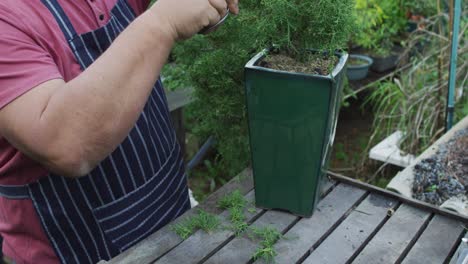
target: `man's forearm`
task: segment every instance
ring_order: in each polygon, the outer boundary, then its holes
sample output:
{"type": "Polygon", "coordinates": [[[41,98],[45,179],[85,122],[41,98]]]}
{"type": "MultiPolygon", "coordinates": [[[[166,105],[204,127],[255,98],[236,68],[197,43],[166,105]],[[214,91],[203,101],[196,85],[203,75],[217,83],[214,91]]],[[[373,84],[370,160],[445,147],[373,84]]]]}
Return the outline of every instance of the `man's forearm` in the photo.
{"type": "Polygon", "coordinates": [[[85,174],[121,143],[134,125],[142,110],[173,45],[174,40],[163,21],[158,21],[154,14],[148,11],[139,17],[121,34],[101,57],[80,75],[53,93],[40,117],[39,127],[38,131],[53,141],[53,145],[57,147],[56,159],[62,158],[64,148],[73,148],[76,157],[69,159],[78,164],[71,164],[71,168],[79,167],[76,173],[80,175],[85,174]]]}

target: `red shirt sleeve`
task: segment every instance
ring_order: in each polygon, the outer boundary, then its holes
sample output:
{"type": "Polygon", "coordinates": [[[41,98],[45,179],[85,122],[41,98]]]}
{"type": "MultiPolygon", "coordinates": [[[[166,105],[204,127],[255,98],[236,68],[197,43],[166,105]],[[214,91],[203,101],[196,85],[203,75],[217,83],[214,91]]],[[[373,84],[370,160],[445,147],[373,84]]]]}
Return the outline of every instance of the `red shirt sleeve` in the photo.
{"type": "Polygon", "coordinates": [[[16,16],[4,6],[0,4],[0,109],[21,95],[40,84],[46,81],[53,79],[62,78],[56,64],[49,53],[34,41],[25,30],[21,29],[22,22],[20,17],[16,16]]]}
{"type": "Polygon", "coordinates": [[[148,8],[151,1],[152,0],[130,0],[128,2],[133,9],[134,9],[135,13],[137,16],[144,12],[148,8]]]}

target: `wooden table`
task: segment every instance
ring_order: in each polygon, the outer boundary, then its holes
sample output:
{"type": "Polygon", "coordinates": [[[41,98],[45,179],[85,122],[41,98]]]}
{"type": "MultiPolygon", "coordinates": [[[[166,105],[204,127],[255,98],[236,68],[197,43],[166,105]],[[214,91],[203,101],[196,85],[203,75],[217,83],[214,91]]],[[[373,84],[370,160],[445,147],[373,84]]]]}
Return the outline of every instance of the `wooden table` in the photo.
{"type": "MultiPolygon", "coordinates": [[[[460,245],[461,238],[466,235],[467,218],[463,216],[422,203],[339,175],[333,175],[324,187],[322,197],[317,210],[311,218],[300,218],[285,212],[258,209],[245,211],[250,225],[256,227],[273,226],[285,235],[274,247],[278,253],[275,259],[275,263],[435,263],[444,263],[450,260],[460,245]]],[[[246,236],[235,237],[231,231],[222,229],[209,234],[199,230],[184,241],[166,226],[140,243],[108,262],[111,263],[254,263],[252,256],[259,244],[246,236]]],[[[212,195],[198,207],[191,210],[175,221],[177,222],[196,213],[196,209],[200,208],[219,215],[221,222],[228,225],[228,213],[217,208],[216,203],[218,199],[238,188],[250,202],[254,200],[254,192],[251,171],[247,170],[212,195]]]]}

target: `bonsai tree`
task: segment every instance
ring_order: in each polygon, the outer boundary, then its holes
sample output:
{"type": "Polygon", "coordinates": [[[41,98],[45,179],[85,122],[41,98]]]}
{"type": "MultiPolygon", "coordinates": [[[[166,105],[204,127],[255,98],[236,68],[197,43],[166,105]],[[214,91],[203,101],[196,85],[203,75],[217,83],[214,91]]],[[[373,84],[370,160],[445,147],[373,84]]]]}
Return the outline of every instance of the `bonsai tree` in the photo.
{"type": "Polygon", "coordinates": [[[344,49],[352,31],[355,29],[355,18],[353,10],[354,0],[325,0],[321,1],[307,0],[300,1],[280,0],[265,0],[260,2],[260,14],[257,24],[258,31],[265,31],[264,47],[269,47],[275,45],[293,59],[300,61],[304,61],[308,59],[307,49],[312,49],[333,54],[337,50],[344,49]]]}
{"type": "Polygon", "coordinates": [[[218,179],[227,179],[237,174],[248,165],[250,159],[244,87],[244,65],[254,55],[265,48],[276,45],[296,59],[303,60],[304,49],[312,48],[323,51],[332,51],[344,47],[354,26],[353,0],[242,0],[240,4],[240,16],[230,16],[218,30],[205,36],[197,36],[191,40],[177,45],[173,53],[177,65],[183,69],[195,90],[194,94],[195,100],[187,110],[188,123],[194,126],[190,128],[202,141],[210,136],[216,137],[216,154],[211,166],[218,172],[218,179]]]}

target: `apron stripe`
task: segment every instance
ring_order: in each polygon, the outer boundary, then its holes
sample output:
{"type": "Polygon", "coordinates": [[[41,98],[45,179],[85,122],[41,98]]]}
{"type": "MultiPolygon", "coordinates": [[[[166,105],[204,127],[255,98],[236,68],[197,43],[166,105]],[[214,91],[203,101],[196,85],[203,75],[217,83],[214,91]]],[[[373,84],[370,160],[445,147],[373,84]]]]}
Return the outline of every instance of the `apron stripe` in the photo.
{"type": "Polygon", "coordinates": [[[160,120],[163,120],[163,122],[161,122],[165,125],[165,129],[166,133],[171,134],[171,123],[170,125],[167,119],[170,118],[169,115],[164,115],[160,110],[161,103],[156,102],[155,97],[161,102],[161,98],[158,91],[157,93],[155,90],[155,96],[151,96],[150,99],[150,100],[152,103],[152,109],[157,111],[160,117],[159,121],[160,120]]]}
{"type": "MultiPolygon", "coordinates": [[[[78,243],[79,241],[79,246],[77,245],[73,245],[74,249],[77,249],[75,250],[81,249],[82,252],[77,255],[84,255],[88,258],[89,262],[92,262],[92,260],[86,249],[82,239],[79,232],[77,231],[75,226],[69,215],[70,210],[67,210],[64,205],[61,197],[65,196],[63,195],[58,196],[57,190],[54,183],[51,179],[51,177],[48,177],[49,183],[52,188],[53,194],[55,195],[56,201],[59,205],[62,210],[63,216],[68,222],[70,227],[77,238],[78,243]]],[[[65,185],[59,189],[63,190],[67,189],[65,185]]],[[[66,233],[70,234],[70,231],[66,233]]]]}
{"type": "MultiPolygon", "coordinates": [[[[86,67],[84,62],[81,57],[78,57],[78,61],[80,65],[81,69],[85,69],[86,67]]],[[[74,41],[71,41],[69,42],[71,47],[74,52],[76,52],[77,49],[74,43],[72,42],[74,41]]]]}
{"type": "Polygon", "coordinates": [[[114,20],[116,27],[119,31],[123,31],[125,27],[121,24],[121,18],[120,20],[117,14],[114,15],[116,15],[116,19],[114,20]]]}
{"type": "Polygon", "coordinates": [[[82,181],[89,180],[94,191],[96,195],[99,200],[100,204],[99,206],[103,205],[104,203],[104,202],[101,196],[93,179],[94,178],[91,172],[89,173],[90,177],[88,178],[84,178],[79,180],[82,181]]]}
{"type": "Polygon", "coordinates": [[[158,229],[163,225],[167,224],[167,219],[171,220],[175,218],[180,214],[183,209],[187,210],[186,206],[188,205],[188,193],[186,192],[181,192],[179,198],[176,203],[172,204],[172,206],[168,209],[164,211],[166,211],[164,215],[151,227],[148,229],[144,229],[142,230],[147,230],[142,234],[141,234],[133,240],[125,245],[122,246],[123,250],[127,249],[142,239],[143,239],[153,232],[158,229]],[[166,224],[161,222],[166,219],[166,224]],[[180,205],[178,206],[175,205],[180,205]]]}
{"type": "MultiPolygon", "coordinates": [[[[41,182],[38,182],[39,192],[40,190],[40,197],[44,200],[48,210],[48,212],[55,224],[55,228],[57,228],[59,233],[55,232],[57,236],[58,235],[60,234],[61,238],[59,237],[60,244],[55,244],[58,245],[58,251],[66,250],[64,251],[66,252],[70,252],[72,255],[75,262],[75,263],[79,263],[79,261],[77,255],[68,238],[65,234],[57,220],[54,215],[54,211],[51,207],[52,202],[50,198],[49,200],[46,194],[45,194],[43,186],[41,182]],[[65,247],[64,249],[65,244],[68,246],[68,251],[65,247]]],[[[65,261],[71,261],[71,259],[65,259],[65,261]]],[[[53,197],[56,198],[52,200],[55,200],[55,202],[57,197],[53,197]]],[[[50,195],[49,192],[48,195],[50,195]]]]}
{"type": "MultiPolygon", "coordinates": [[[[167,152],[166,153],[169,151],[168,146],[170,146],[170,142],[167,137],[166,134],[166,133],[163,129],[160,123],[163,123],[161,122],[156,122],[158,127],[161,134],[163,134],[163,137],[165,141],[165,145],[164,143],[161,144],[163,149],[167,152]]],[[[153,123],[154,122],[157,120],[158,120],[158,116],[157,116],[155,111],[153,107],[150,106],[150,111],[152,115],[153,119],[153,123]]],[[[159,115],[160,119],[159,120],[161,120],[161,115],[159,115]]],[[[150,98],[150,102],[152,101],[150,98]]]]}
{"type": "MultiPolygon", "coordinates": [[[[139,166],[140,172],[138,175],[141,175],[142,179],[143,177],[143,182],[146,182],[145,177],[144,178],[145,171],[142,165],[142,163],[138,154],[139,153],[136,148],[133,140],[132,139],[132,135],[134,131],[135,130],[132,130],[128,137],[129,141],[135,157],[139,166]]],[[[137,127],[137,123],[136,126],[134,127],[137,127]]]]}
{"type": "Polygon", "coordinates": [[[136,17],[136,13],[135,15],[133,8],[130,7],[128,3],[129,2],[123,1],[122,0],[123,8],[124,6],[127,12],[128,15],[129,13],[131,17],[136,17]]]}
{"type": "MultiPolygon", "coordinates": [[[[154,141],[153,134],[155,134],[157,133],[153,125],[153,130],[151,130],[152,121],[151,124],[150,126],[150,124],[146,115],[147,114],[142,113],[142,116],[145,122],[146,131],[147,133],[145,134],[149,135],[150,140],[152,144],[152,148],[150,148],[151,152],[152,152],[151,156],[156,156],[158,164],[157,165],[159,168],[162,164],[161,159],[159,153],[156,151],[158,148],[154,141]]],[[[154,171],[153,174],[155,173],[154,171]]]]}
{"type": "Polygon", "coordinates": [[[0,185],[0,195],[6,198],[11,199],[30,199],[30,196],[28,187],[23,185],[8,185],[10,186],[4,185],[0,185]]]}
{"type": "Polygon", "coordinates": [[[118,10],[120,15],[125,19],[127,23],[130,23],[130,19],[125,15],[126,14],[122,12],[122,10],[119,5],[116,5],[117,9],[118,10]]]}
{"type": "MultiPolygon", "coordinates": [[[[105,32],[108,39],[109,43],[113,43],[112,42],[113,37],[110,36],[110,31],[109,33],[108,27],[104,27],[104,32],[105,32]]],[[[114,17],[112,17],[109,22],[109,24],[112,24],[114,20],[114,17]]]]}
{"type": "Polygon", "coordinates": [[[98,48],[100,54],[102,54],[104,50],[103,49],[101,46],[99,41],[98,40],[94,31],[92,31],[91,34],[95,43],[96,43],[96,45],[98,48]]]}
{"type": "MultiPolygon", "coordinates": [[[[167,102],[167,98],[165,93],[163,92],[156,94],[161,104],[161,106],[165,106],[164,112],[166,117],[165,120],[170,130],[170,134],[171,134],[171,132],[174,137],[174,140],[176,137],[175,131],[173,128],[172,124],[172,120],[169,109],[168,105],[164,102],[167,102]]],[[[160,77],[157,81],[157,85],[161,90],[163,86],[163,85],[160,77]]]]}
{"type": "Polygon", "coordinates": [[[171,155],[169,159],[165,163],[157,173],[157,175],[164,174],[163,180],[158,177],[153,176],[152,181],[147,182],[139,188],[140,190],[144,188],[148,190],[148,191],[144,197],[140,198],[136,190],[130,193],[124,198],[122,197],[102,206],[97,210],[96,214],[103,222],[109,218],[117,216],[122,214],[138,205],[146,199],[151,198],[151,194],[155,193],[157,191],[162,191],[157,189],[164,181],[169,175],[172,170],[169,166],[172,162],[172,167],[174,167],[178,159],[180,159],[180,147],[178,147],[178,144],[174,144],[173,152],[178,154],[176,155],[171,155]],[[125,210],[121,211],[120,210],[114,213],[110,213],[114,210],[111,208],[120,205],[125,204],[129,203],[125,210]],[[102,217],[102,215],[106,215],[109,217],[102,217]]]}
{"type": "MultiPolygon", "coordinates": [[[[39,213],[38,214],[38,215],[41,221],[42,226],[50,241],[53,246],[55,252],[61,261],[65,260],[65,258],[62,254],[61,250],[59,250],[59,247],[57,242],[54,236],[52,236],[50,231],[49,230],[49,226],[43,224],[47,222],[44,219],[44,218],[43,214],[39,213]]],[[[41,202],[36,199],[40,198],[31,194],[31,199],[33,204],[35,208],[39,208],[39,202],[41,202]]],[[[31,188],[30,191],[30,192],[32,192],[31,188]]]]}
{"type": "MultiPolygon", "coordinates": [[[[111,254],[108,247],[105,239],[104,234],[102,230],[98,224],[97,224],[94,226],[99,230],[99,234],[100,238],[102,241],[105,248],[105,252],[107,255],[106,254],[105,259],[110,259],[112,255],[111,254]]],[[[93,208],[95,206],[92,206],[87,196],[84,191],[80,181],[76,181],[81,195],[84,199],[86,203],[89,208],[93,208]]],[[[99,251],[102,252],[104,252],[101,248],[99,251]]],[[[92,233],[95,235],[97,235],[97,233],[92,233]]],[[[97,220],[95,220],[96,222],[97,223],[97,220]]]]}
{"type": "Polygon", "coordinates": [[[108,165],[104,163],[109,163],[108,159],[107,161],[106,159],[104,162],[98,165],[99,170],[101,174],[101,177],[97,177],[94,179],[98,180],[102,180],[101,179],[104,181],[105,185],[100,188],[97,189],[101,195],[101,197],[106,197],[106,196],[103,195],[106,190],[110,197],[109,198],[107,195],[106,203],[111,201],[115,200],[115,196],[111,187],[108,180],[108,177],[103,168],[103,165],[108,165]]]}
{"type": "MultiPolygon", "coordinates": [[[[153,101],[154,106],[160,115],[163,121],[165,121],[161,123],[164,123],[166,127],[166,131],[168,135],[174,135],[175,137],[175,131],[172,127],[172,124],[168,111],[163,111],[166,113],[165,115],[161,113],[161,111],[160,107],[156,107],[159,105],[165,105],[159,93],[158,92],[156,97],[159,99],[159,104],[155,102],[153,97],[152,97],[149,99],[153,101]]],[[[166,135],[165,133],[164,136],[166,135]]]]}
{"type": "Polygon", "coordinates": [[[125,168],[126,166],[127,170],[129,173],[131,181],[132,181],[133,189],[135,189],[137,185],[136,186],[135,177],[132,170],[127,158],[127,157],[124,152],[121,146],[119,146],[119,151],[120,151],[125,163],[125,168]]]}
{"type": "Polygon", "coordinates": [[[65,34],[68,41],[69,40],[73,38],[73,37],[77,35],[75,30],[72,25],[70,21],[65,19],[66,15],[64,11],[61,7],[57,2],[56,0],[42,0],[42,1],[52,12],[52,13],[57,21],[60,22],[59,25],[61,29],[65,34]]]}
{"type": "MultiPolygon", "coordinates": [[[[169,193],[170,197],[165,197],[167,192],[168,192],[169,188],[167,188],[161,193],[160,193],[158,197],[144,208],[145,209],[140,210],[134,215],[129,218],[123,222],[119,221],[120,223],[111,228],[106,230],[106,233],[113,232],[117,230],[119,234],[121,234],[117,239],[126,235],[122,230],[118,230],[120,228],[131,222],[136,218],[140,216],[147,217],[144,213],[153,212],[153,213],[157,212],[161,205],[155,209],[155,205],[158,205],[159,200],[166,198],[164,203],[166,203],[172,196],[180,191],[180,188],[185,181],[184,181],[183,177],[179,177],[179,183],[174,183],[176,177],[173,177],[169,185],[171,188],[174,184],[178,184],[177,185],[174,192],[169,193]]],[[[178,171],[179,173],[184,165],[181,161],[178,165],[178,171]]],[[[136,222],[142,223],[140,220],[136,222]]],[[[146,220],[141,220],[144,221],[146,220]]]]}
{"type": "MultiPolygon", "coordinates": [[[[150,153],[149,155],[148,147],[140,130],[138,127],[139,126],[136,126],[136,130],[140,138],[142,144],[146,153],[146,156],[151,169],[151,174],[154,174],[155,172],[155,171],[152,160],[150,153]]],[[[145,177],[145,181],[147,180],[145,177]]]]}
{"type": "Polygon", "coordinates": [[[163,132],[161,125],[157,122],[154,121],[158,119],[157,118],[154,112],[152,107],[149,106],[148,109],[149,114],[147,117],[145,114],[145,117],[149,119],[152,129],[153,127],[155,137],[158,139],[160,145],[160,149],[163,151],[165,156],[167,156],[170,151],[169,148],[169,143],[165,137],[165,143],[163,143],[160,134],[164,133],[163,132]],[[154,123],[156,123],[158,128],[155,127],[154,123]]]}
{"type": "MultiPolygon", "coordinates": [[[[119,174],[119,170],[118,170],[113,157],[113,155],[112,153],[109,157],[110,161],[111,161],[112,167],[113,168],[115,172],[117,177],[116,177],[122,191],[123,195],[125,195],[127,193],[122,182],[120,172],[119,174]]],[[[117,195],[120,196],[122,195],[117,195]]]]}

